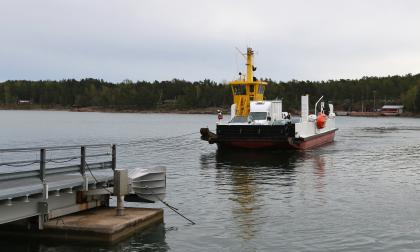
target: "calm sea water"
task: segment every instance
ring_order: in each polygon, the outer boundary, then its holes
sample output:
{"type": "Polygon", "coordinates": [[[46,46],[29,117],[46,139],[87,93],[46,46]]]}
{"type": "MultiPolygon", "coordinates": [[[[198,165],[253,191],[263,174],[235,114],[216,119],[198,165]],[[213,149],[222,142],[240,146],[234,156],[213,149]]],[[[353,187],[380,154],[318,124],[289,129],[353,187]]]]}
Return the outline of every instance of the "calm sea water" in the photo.
{"type": "Polygon", "coordinates": [[[165,209],[165,224],[134,236],[112,247],[88,244],[35,241],[10,242],[0,239],[1,250],[45,251],[225,251],[385,251],[420,250],[420,119],[400,118],[371,118],[337,117],[338,130],[335,143],[317,149],[304,152],[219,153],[215,145],[210,145],[199,139],[199,133],[179,138],[166,138],[199,131],[200,127],[214,128],[216,116],[210,115],[140,114],[19,111],[0,111],[0,148],[51,145],[99,143],[121,143],[136,140],[144,140],[144,144],[126,147],[118,147],[118,164],[119,168],[167,166],[167,201],[198,224],[191,225],[160,203],[137,206],[161,207],[165,209]]]}

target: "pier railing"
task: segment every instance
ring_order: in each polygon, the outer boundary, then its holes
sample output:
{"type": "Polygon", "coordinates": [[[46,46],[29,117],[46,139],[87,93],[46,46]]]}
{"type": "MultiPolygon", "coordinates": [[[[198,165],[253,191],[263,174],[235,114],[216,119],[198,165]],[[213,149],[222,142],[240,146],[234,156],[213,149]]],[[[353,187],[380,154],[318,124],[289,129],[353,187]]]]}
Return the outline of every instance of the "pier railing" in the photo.
{"type": "Polygon", "coordinates": [[[98,144],[94,145],[81,145],[58,146],[31,148],[20,148],[0,149],[0,224],[34,216],[39,216],[40,229],[43,223],[50,217],[55,217],[77,211],[82,208],[86,209],[104,204],[110,191],[106,189],[113,180],[113,172],[116,168],[116,145],[110,144],[98,144]],[[106,191],[103,197],[86,197],[99,188],[106,191]],[[85,192],[83,201],[78,200],[73,191],[85,192]]]}
{"type": "Polygon", "coordinates": [[[0,162],[0,177],[0,181],[23,178],[39,177],[41,181],[45,181],[46,175],[49,175],[62,173],[79,172],[83,175],[86,173],[86,169],[87,165],[90,169],[109,168],[115,171],[116,165],[116,144],[99,144],[97,145],[69,146],[57,146],[51,147],[29,148],[0,149],[0,154],[8,153],[39,152],[39,158],[30,160],[21,160],[5,162],[0,162]],[[55,158],[47,158],[47,151],[77,150],[75,149],[80,149],[80,155],[63,156],[55,158]],[[3,171],[1,167],[6,167],[19,168],[32,166],[39,163],[39,169],[34,169],[11,171],[3,171]],[[111,161],[91,163],[89,165],[86,161],[87,158],[93,158],[104,157],[107,156],[111,156],[111,161]],[[58,165],[70,162],[76,160],[80,160],[80,163],[76,165],[72,165],[46,168],[46,164],[50,163],[58,165]],[[88,155],[86,153],[88,148],[98,149],[99,148],[105,149],[109,148],[109,151],[101,153],[97,153],[88,155]]]}

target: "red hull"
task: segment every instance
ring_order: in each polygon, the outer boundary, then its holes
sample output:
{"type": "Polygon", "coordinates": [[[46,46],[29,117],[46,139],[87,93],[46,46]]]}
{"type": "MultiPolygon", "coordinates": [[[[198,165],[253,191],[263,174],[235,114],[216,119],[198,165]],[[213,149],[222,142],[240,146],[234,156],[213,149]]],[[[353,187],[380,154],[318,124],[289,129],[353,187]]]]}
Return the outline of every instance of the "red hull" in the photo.
{"type": "Polygon", "coordinates": [[[325,144],[330,143],[334,141],[335,134],[335,130],[332,131],[324,133],[326,134],[321,134],[318,136],[311,137],[311,138],[300,143],[296,145],[292,145],[297,149],[301,149],[303,150],[305,149],[309,149],[317,147],[325,144]]]}
{"type": "Polygon", "coordinates": [[[247,149],[301,149],[301,150],[314,148],[334,141],[335,134],[335,130],[316,135],[305,139],[298,139],[295,144],[291,139],[282,141],[266,139],[257,139],[237,140],[233,139],[229,140],[226,140],[222,142],[218,142],[218,147],[229,147],[247,149]]]}

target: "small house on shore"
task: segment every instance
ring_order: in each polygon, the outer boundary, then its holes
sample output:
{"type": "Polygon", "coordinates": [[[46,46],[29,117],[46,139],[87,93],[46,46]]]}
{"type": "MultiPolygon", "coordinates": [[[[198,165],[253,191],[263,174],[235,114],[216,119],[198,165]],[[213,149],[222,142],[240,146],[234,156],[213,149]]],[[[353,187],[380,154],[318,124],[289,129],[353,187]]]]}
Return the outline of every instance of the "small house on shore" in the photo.
{"type": "Polygon", "coordinates": [[[19,104],[32,104],[32,101],[30,100],[18,100],[17,103],[17,104],[21,105],[19,104]]]}
{"type": "Polygon", "coordinates": [[[381,109],[381,114],[387,116],[397,116],[401,114],[402,114],[404,105],[384,105],[381,109]]]}

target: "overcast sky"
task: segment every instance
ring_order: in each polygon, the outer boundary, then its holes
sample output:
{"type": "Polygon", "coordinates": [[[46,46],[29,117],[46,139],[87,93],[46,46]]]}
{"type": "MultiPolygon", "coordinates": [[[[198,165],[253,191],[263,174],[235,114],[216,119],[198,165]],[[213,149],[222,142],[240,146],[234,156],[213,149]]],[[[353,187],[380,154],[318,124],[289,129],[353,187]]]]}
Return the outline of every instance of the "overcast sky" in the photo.
{"type": "Polygon", "coordinates": [[[201,80],[208,78],[217,81],[232,80],[243,67],[243,60],[235,48],[245,51],[247,46],[253,47],[256,52],[257,77],[265,77],[285,81],[293,79],[304,80],[321,80],[370,76],[404,75],[420,73],[420,1],[352,0],[281,1],[247,0],[236,1],[220,0],[202,1],[162,0],[112,1],[100,0],[36,1],[0,0],[0,80],[17,79],[28,79],[99,78],[116,82],[126,79],[137,80],[169,80],[175,78],[190,80],[201,80]]]}

